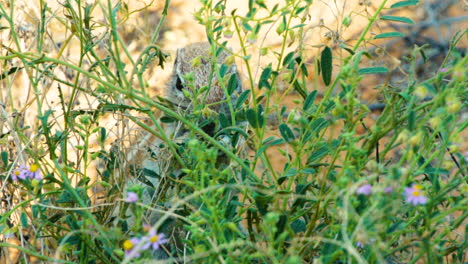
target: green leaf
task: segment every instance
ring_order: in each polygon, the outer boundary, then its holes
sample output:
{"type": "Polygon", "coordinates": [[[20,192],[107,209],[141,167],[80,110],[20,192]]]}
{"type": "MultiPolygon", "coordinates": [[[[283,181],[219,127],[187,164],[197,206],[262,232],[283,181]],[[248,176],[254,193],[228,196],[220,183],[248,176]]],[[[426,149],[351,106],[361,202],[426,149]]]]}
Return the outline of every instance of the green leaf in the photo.
{"type": "Polygon", "coordinates": [[[221,26],[216,27],[213,31],[213,32],[217,32],[223,29],[225,27],[221,26]]]}
{"type": "Polygon", "coordinates": [[[296,234],[307,231],[306,230],[306,225],[304,221],[305,220],[299,219],[295,219],[297,220],[292,221],[290,225],[291,228],[295,234],[296,234]]]}
{"type": "Polygon", "coordinates": [[[329,121],[323,118],[317,118],[311,125],[310,127],[312,128],[312,132],[316,133],[320,132],[323,128],[327,127],[329,123],[329,121]]]}
{"type": "MultiPolygon", "coordinates": [[[[427,166],[424,170],[424,174],[427,174],[432,184],[433,189],[437,192],[439,192],[440,188],[440,184],[439,179],[442,178],[440,174],[447,174],[451,173],[447,170],[441,168],[437,168],[433,167],[432,166],[431,164],[427,164],[427,166]]],[[[426,163],[426,159],[422,156],[418,159],[418,165],[421,166],[426,163]]]]}
{"type": "Polygon", "coordinates": [[[306,168],[302,170],[301,169],[300,173],[307,174],[315,174],[317,171],[314,169],[310,168],[306,168]]]}
{"type": "Polygon", "coordinates": [[[384,20],[395,21],[404,23],[413,24],[414,24],[414,21],[409,18],[405,17],[393,16],[382,16],[381,19],[384,20]]]}
{"type": "Polygon", "coordinates": [[[278,178],[277,181],[277,182],[280,186],[287,178],[286,176],[282,176],[278,178]]]}
{"type": "Polygon", "coordinates": [[[229,68],[228,65],[224,64],[222,64],[219,70],[219,73],[221,77],[224,77],[226,73],[229,68]]]}
{"type": "Polygon", "coordinates": [[[289,53],[288,53],[283,60],[283,66],[289,65],[292,60],[294,55],[294,51],[293,51],[289,53]]]}
{"type": "Polygon", "coordinates": [[[270,63],[263,71],[260,77],[259,84],[259,89],[261,89],[264,87],[265,87],[269,90],[271,90],[271,86],[269,82],[268,81],[270,78],[272,71],[272,64],[270,63]]]}
{"type": "Polygon", "coordinates": [[[395,222],[397,223],[393,223],[385,232],[390,233],[392,233],[398,230],[403,230],[405,229],[407,224],[404,222],[395,222]]]}
{"type": "Polygon", "coordinates": [[[306,192],[312,185],[312,183],[308,182],[310,183],[303,184],[299,184],[297,185],[295,190],[296,194],[301,195],[307,194],[306,193],[306,192]]]}
{"type": "Polygon", "coordinates": [[[298,65],[301,69],[301,71],[304,76],[308,77],[308,70],[306,64],[307,63],[304,63],[302,58],[299,55],[296,59],[297,66],[298,65]]]}
{"type": "Polygon", "coordinates": [[[353,55],[356,53],[351,49],[343,46],[342,48],[346,50],[346,51],[352,55],[353,55]]]}
{"type": "Polygon", "coordinates": [[[100,129],[100,135],[99,140],[102,144],[103,143],[106,141],[107,136],[107,132],[106,128],[102,127],[100,129]]]}
{"type": "Polygon", "coordinates": [[[262,216],[266,215],[268,212],[268,206],[271,202],[272,201],[272,197],[267,195],[264,195],[259,193],[255,193],[254,192],[253,197],[257,206],[258,210],[262,216]]]}
{"type": "MultiPolygon", "coordinates": [[[[303,6],[305,7],[301,7],[296,10],[294,14],[297,16],[298,15],[305,10],[307,6],[303,6]]],[[[301,25],[303,25],[302,23],[301,25]]]]}
{"type": "Polygon", "coordinates": [[[320,160],[329,152],[329,148],[327,146],[323,146],[313,151],[309,157],[308,156],[307,163],[309,164],[320,160]]]}
{"type": "Polygon", "coordinates": [[[22,212],[20,218],[21,223],[24,228],[28,228],[28,221],[26,213],[22,212]]]}
{"type": "Polygon", "coordinates": [[[231,127],[233,126],[224,128],[215,134],[214,138],[216,138],[220,135],[224,133],[227,134],[227,133],[231,133],[233,132],[241,135],[245,138],[248,138],[249,136],[244,130],[238,127],[231,127]]]}
{"type": "Polygon", "coordinates": [[[59,197],[56,201],[56,203],[73,203],[75,201],[73,196],[69,191],[65,189],[59,196],[59,197]]]}
{"type": "Polygon", "coordinates": [[[259,127],[263,127],[265,123],[264,116],[263,117],[264,111],[263,106],[260,104],[259,103],[257,110],[257,118],[259,127]]]}
{"type": "Polygon", "coordinates": [[[50,223],[55,223],[59,220],[65,215],[61,213],[57,213],[53,215],[48,218],[47,221],[52,222],[50,223]]]}
{"type": "MultiPolygon", "coordinates": [[[[78,235],[70,235],[72,236],[67,236],[61,237],[58,241],[61,245],[74,246],[81,245],[79,244],[83,243],[83,242],[78,235]]],[[[77,230],[78,230],[78,228],[74,228],[77,230]]]]}
{"type": "Polygon", "coordinates": [[[4,165],[5,166],[9,165],[8,164],[8,152],[6,151],[2,151],[1,154],[1,158],[4,165]]]}
{"type": "Polygon", "coordinates": [[[292,29],[303,27],[307,25],[308,24],[300,24],[298,25],[297,25],[291,28],[292,29]]]}
{"type": "Polygon", "coordinates": [[[265,94],[263,94],[259,96],[255,99],[255,101],[258,105],[259,104],[260,104],[265,97],[265,94]]]}
{"type": "MultiPolygon", "coordinates": [[[[302,210],[302,208],[304,205],[308,200],[309,199],[304,198],[300,196],[296,198],[292,205],[291,210],[291,214],[293,214],[297,209],[302,210]]],[[[304,186],[308,186],[303,190],[305,190],[312,184],[310,183],[306,184],[308,185],[303,185],[304,186]]],[[[299,184],[301,185],[303,184],[299,184]]]]}
{"type": "Polygon", "coordinates": [[[428,167],[424,169],[424,173],[431,174],[438,174],[436,175],[443,174],[447,174],[447,175],[451,172],[447,170],[442,168],[428,167]]]}
{"type": "Polygon", "coordinates": [[[146,177],[153,178],[161,178],[160,174],[156,172],[156,171],[152,169],[154,168],[145,168],[142,170],[142,174],[146,177]]]}
{"type": "Polygon", "coordinates": [[[328,86],[329,85],[331,81],[332,71],[332,53],[330,48],[329,47],[325,47],[321,54],[321,60],[320,62],[321,64],[322,78],[326,86],[327,85],[328,86]]]}
{"type": "Polygon", "coordinates": [[[404,37],[405,35],[404,33],[398,32],[386,32],[388,33],[384,33],[376,35],[374,38],[375,39],[389,38],[396,37],[404,37]]]}
{"type": "Polygon", "coordinates": [[[256,111],[250,108],[246,110],[246,117],[250,125],[254,128],[258,128],[259,126],[258,121],[256,117],[256,111]]]}
{"type": "Polygon", "coordinates": [[[242,25],[246,31],[250,31],[248,32],[252,31],[252,27],[247,23],[242,23],[242,25]]]}
{"type": "Polygon", "coordinates": [[[284,231],[287,223],[288,218],[286,214],[284,214],[280,216],[278,222],[277,221],[276,225],[277,230],[274,236],[275,239],[284,231]]]}
{"type": "Polygon", "coordinates": [[[221,112],[218,117],[220,126],[221,128],[225,128],[229,126],[230,124],[230,123],[225,114],[221,112]]]}
{"type": "Polygon", "coordinates": [[[32,211],[32,215],[35,219],[36,218],[39,216],[39,206],[37,205],[32,205],[31,207],[32,211]]]}
{"type": "Polygon", "coordinates": [[[279,129],[282,136],[285,140],[286,142],[290,142],[294,140],[295,138],[294,134],[290,128],[289,128],[287,124],[282,123],[282,124],[279,125],[279,129]]]}
{"type": "Polygon", "coordinates": [[[387,73],[389,68],[383,67],[370,67],[368,68],[362,68],[358,70],[358,74],[360,75],[367,74],[387,73]]]}
{"type": "Polygon", "coordinates": [[[420,2],[417,0],[410,0],[408,1],[404,1],[398,2],[392,5],[390,8],[397,8],[409,6],[416,5],[420,2]]]}
{"type": "Polygon", "coordinates": [[[238,99],[237,100],[236,105],[236,109],[239,109],[242,105],[247,99],[250,93],[250,90],[245,90],[247,91],[242,92],[238,99]]]}
{"type": "Polygon", "coordinates": [[[176,121],[176,119],[172,117],[168,116],[164,116],[160,118],[160,121],[163,123],[172,123],[176,121]]]}
{"type": "Polygon", "coordinates": [[[224,218],[229,219],[227,220],[232,220],[236,217],[237,213],[237,207],[239,207],[243,205],[238,201],[238,197],[236,196],[234,196],[228,203],[224,216],[224,218]]]}
{"type": "Polygon", "coordinates": [[[270,137],[263,141],[263,146],[257,151],[256,158],[260,156],[266,149],[272,146],[279,145],[284,143],[284,140],[280,138],[276,139],[274,137],[270,137]]]}
{"type": "Polygon", "coordinates": [[[315,90],[310,93],[309,94],[304,101],[303,110],[306,111],[310,109],[314,102],[317,94],[317,90],[315,90]]]}
{"type": "Polygon", "coordinates": [[[231,74],[228,84],[227,88],[228,94],[228,95],[232,95],[233,92],[237,89],[238,85],[238,78],[237,74],[231,74]]]}
{"type": "Polygon", "coordinates": [[[300,94],[303,99],[305,99],[307,94],[306,93],[303,88],[303,87],[307,86],[305,84],[301,83],[296,79],[293,83],[293,86],[296,91],[300,94]]]}
{"type": "Polygon", "coordinates": [[[295,168],[291,168],[289,169],[285,172],[283,176],[286,177],[291,177],[296,175],[297,173],[297,169],[295,168]]]}

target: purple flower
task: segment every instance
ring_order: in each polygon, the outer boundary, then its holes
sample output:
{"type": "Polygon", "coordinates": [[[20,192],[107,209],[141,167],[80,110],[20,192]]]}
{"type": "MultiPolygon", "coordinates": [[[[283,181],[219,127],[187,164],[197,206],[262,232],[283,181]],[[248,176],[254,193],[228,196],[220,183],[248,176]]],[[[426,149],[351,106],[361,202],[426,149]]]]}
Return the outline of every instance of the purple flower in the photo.
{"type": "Polygon", "coordinates": [[[468,161],[468,151],[466,152],[465,153],[465,157],[464,158],[467,163],[468,161]]]}
{"type": "Polygon", "coordinates": [[[127,196],[125,200],[127,203],[136,203],[139,199],[138,194],[134,192],[129,192],[128,191],[127,196]]]}
{"type": "Polygon", "coordinates": [[[125,256],[128,258],[136,258],[140,256],[140,251],[144,249],[140,246],[139,248],[138,245],[141,241],[141,239],[136,237],[133,238],[129,239],[124,241],[122,246],[125,251],[125,256]]]}
{"type": "Polygon", "coordinates": [[[32,164],[27,172],[27,176],[31,179],[41,180],[42,178],[40,169],[38,165],[36,164],[32,164]]]}
{"type": "Polygon", "coordinates": [[[366,196],[369,196],[371,194],[372,190],[371,191],[372,187],[370,184],[366,184],[362,186],[357,189],[356,193],[358,194],[362,194],[366,196]]]}
{"type": "Polygon", "coordinates": [[[367,242],[360,241],[362,240],[356,242],[356,246],[362,249],[365,248],[366,245],[373,244],[377,241],[375,238],[372,238],[367,242]]]}
{"type": "Polygon", "coordinates": [[[12,171],[11,176],[13,181],[24,180],[27,178],[28,178],[28,170],[26,166],[22,165],[21,164],[18,168],[12,171]]]}
{"type": "Polygon", "coordinates": [[[448,71],[448,69],[446,68],[440,68],[439,71],[440,72],[444,73],[448,71]]]}
{"type": "Polygon", "coordinates": [[[422,186],[418,184],[413,184],[411,188],[405,188],[404,192],[406,197],[406,202],[410,203],[414,205],[422,204],[426,204],[428,200],[427,197],[425,197],[422,191],[422,186]]]}
{"type": "Polygon", "coordinates": [[[391,186],[389,186],[384,189],[384,193],[388,194],[392,193],[393,189],[391,186]]]}
{"type": "Polygon", "coordinates": [[[149,233],[147,239],[147,244],[142,248],[147,249],[151,247],[154,250],[158,250],[161,244],[163,244],[167,242],[168,241],[163,233],[159,234],[156,233],[158,232],[154,229],[151,229],[149,233]]]}

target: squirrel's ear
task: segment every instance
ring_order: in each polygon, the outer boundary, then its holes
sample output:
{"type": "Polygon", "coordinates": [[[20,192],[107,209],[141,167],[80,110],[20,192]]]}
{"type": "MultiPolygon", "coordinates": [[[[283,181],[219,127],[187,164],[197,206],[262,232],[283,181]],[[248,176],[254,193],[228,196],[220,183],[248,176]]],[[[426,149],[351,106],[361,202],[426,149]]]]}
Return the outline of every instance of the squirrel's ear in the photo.
{"type": "Polygon", "coordinates": [[[176,55],[174,64],[177,64],[177,61],[179,57],[179,54],[181,49],[179,47],[176,51],[176,55]]]}
{"type": "Polygon", "coordinates": [[[175,71],[176,75],[180,75],[179,62],[177,61],[181,60],[180,55],[181,50],[179,47],[176,52],[176,55],[174,63],[174,73],[175,71]]]}

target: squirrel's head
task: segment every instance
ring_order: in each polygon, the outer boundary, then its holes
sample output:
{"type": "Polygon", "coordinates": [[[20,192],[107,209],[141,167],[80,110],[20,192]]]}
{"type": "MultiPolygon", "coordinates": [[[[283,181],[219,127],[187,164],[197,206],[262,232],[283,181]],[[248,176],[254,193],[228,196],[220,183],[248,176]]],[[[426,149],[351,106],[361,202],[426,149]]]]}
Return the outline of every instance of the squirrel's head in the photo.
{"type": "MultiPolygon", "coordinates": [[[[229,80],[234,73],[236,78],[238,78],[236,66],[232,59],[230,63],[227,60],[230,54],[228,50],[224,49],[213,49],[211,45],[207,42],[191,44],[183,48],[177,50],[176,57],[172,74],[168,84],[166,98],[177,106],[184,109],[190,109],[193,100],[197,100],[199,104],[203,103],[208,106],[213,110],[219,110],[221,104],[216,104],[226,99],[226,92],[229,80]]],[[[240,82],[238,79],[236,91],[240,92],[240,82]]]]}

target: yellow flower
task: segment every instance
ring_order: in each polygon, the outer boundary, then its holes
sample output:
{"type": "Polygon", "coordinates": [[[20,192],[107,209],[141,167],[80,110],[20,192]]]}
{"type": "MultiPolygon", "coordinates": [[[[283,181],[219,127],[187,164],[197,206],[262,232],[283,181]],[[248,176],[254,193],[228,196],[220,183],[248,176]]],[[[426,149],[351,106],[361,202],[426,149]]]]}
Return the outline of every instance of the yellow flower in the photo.
{"type": "Polygon", "coordinates": [[[135,246],[133,242],[130,240],[126,240],[123,242],[123,246],[124,250],[130,250],[135,246]]]}
{"type": "Polygon", "coordinates": [[[150,237],[150,242],[153,243],[157,242],[159,239],[160,238],[156,235],[150,237]]]}
{"type": "Polygon", "coordinates": [[[34,172],[38,172],[36,171],[40,168],[39,167],[37,164],[33,164],[31,165],[29,170],[34,173],[34,172]]]}

